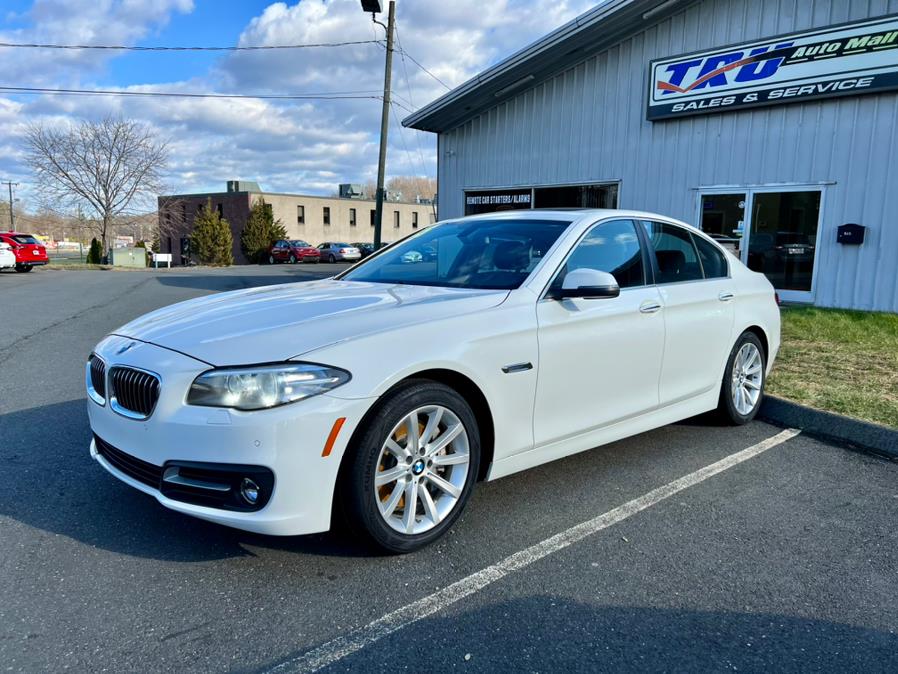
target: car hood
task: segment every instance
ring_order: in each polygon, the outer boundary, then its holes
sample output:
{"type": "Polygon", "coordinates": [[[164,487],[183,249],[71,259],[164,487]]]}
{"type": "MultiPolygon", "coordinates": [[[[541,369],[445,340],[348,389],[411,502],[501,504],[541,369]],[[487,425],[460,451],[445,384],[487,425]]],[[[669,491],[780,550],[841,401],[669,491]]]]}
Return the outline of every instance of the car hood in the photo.
{"type": "Polygon", "coordinates": [[[328,280],[278,285],[221,293],[176,304],[147,314],[121,327],[114,334],[172,349],[217,366],[283,361],[334,343],[354,339],[370,334],[486,309],[501,303],[508,295],[508,291],[459,289],[328,280]]]}

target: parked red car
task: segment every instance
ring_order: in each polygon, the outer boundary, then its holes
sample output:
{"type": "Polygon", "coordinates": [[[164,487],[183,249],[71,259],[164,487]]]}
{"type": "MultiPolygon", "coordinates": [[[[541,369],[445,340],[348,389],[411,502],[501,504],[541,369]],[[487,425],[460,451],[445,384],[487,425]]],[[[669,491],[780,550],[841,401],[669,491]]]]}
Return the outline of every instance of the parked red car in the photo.
{"type": "Polygon", "coordinates": [[[30,272],[34,266],[45,265],[49,262],[45,246],[32,235],[15,232],[0,232],[0,240],[9,244],[16,258],[16,264],[15,268],[17,272],[30,272]]]}
{"type": "Polygon", "coordinates": [[[308,262],[317,263],[320,259],[320,251],[306,242],[301,240],[279,240],[274,243],[269,250],[269,256],[268,260],[269,264],[274,264],[277,262],[288,262],[292,264],[298,262],[308,262]]]}

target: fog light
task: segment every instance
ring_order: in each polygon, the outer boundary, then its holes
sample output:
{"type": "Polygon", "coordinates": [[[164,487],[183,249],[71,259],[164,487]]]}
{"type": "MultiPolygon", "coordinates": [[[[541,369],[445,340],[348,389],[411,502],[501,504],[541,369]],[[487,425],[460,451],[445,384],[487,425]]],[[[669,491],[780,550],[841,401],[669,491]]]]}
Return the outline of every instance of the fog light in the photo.
{"type": "Polygon", "coordinates": [[[254,505],[258,502],[260,494],[260,487],[252,480],[248,478],[244,478],[241,483],[240,493],[244,500],[250,505],[254,505]]]}

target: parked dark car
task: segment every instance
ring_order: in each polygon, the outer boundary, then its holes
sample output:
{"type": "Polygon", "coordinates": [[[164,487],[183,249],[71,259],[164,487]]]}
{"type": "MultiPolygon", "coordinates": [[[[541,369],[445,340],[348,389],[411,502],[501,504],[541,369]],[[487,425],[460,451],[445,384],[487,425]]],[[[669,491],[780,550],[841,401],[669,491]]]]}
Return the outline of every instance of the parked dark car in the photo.
{"type": "Polygon", "coordinates": [[[45,246],[32,235],[16,232],[0,232],[0,240],[8,244],[15,255],[16,261],[15,268],[17,272],[30,272],[34,266],[46,265],[49,261],[45,246]]]}
{"type": "Polygon", "coordinates": [[[362,259],[366,258],[373,253],[375,249],[373,243],[355,242],[351,244],[351,245],[359,249],[360,254],[362,259]]]}
{"type": "Polygon", "coordinates": [[[320,261],[320,255],[319,250],[303,240],[278,240],[270,247],[268,262],[272,264],[283,262],[294,264],[298,262],[307,262],[316,263],[320,261]]]}

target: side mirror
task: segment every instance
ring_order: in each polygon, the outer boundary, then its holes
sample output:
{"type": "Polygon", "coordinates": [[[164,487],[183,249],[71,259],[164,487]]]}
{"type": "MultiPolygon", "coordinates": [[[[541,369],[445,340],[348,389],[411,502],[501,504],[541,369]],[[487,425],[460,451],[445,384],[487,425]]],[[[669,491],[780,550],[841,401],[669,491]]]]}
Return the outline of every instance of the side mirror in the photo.
{"type": "Polygon", "coordinates": [[[618,297],[620,293],[620,287],[612,274],[588,268],[581,268],[567,273],[563,279],[562,288],[555,292],[555,297],[559,299],[574,298],[593,299],[618,297]]]}

